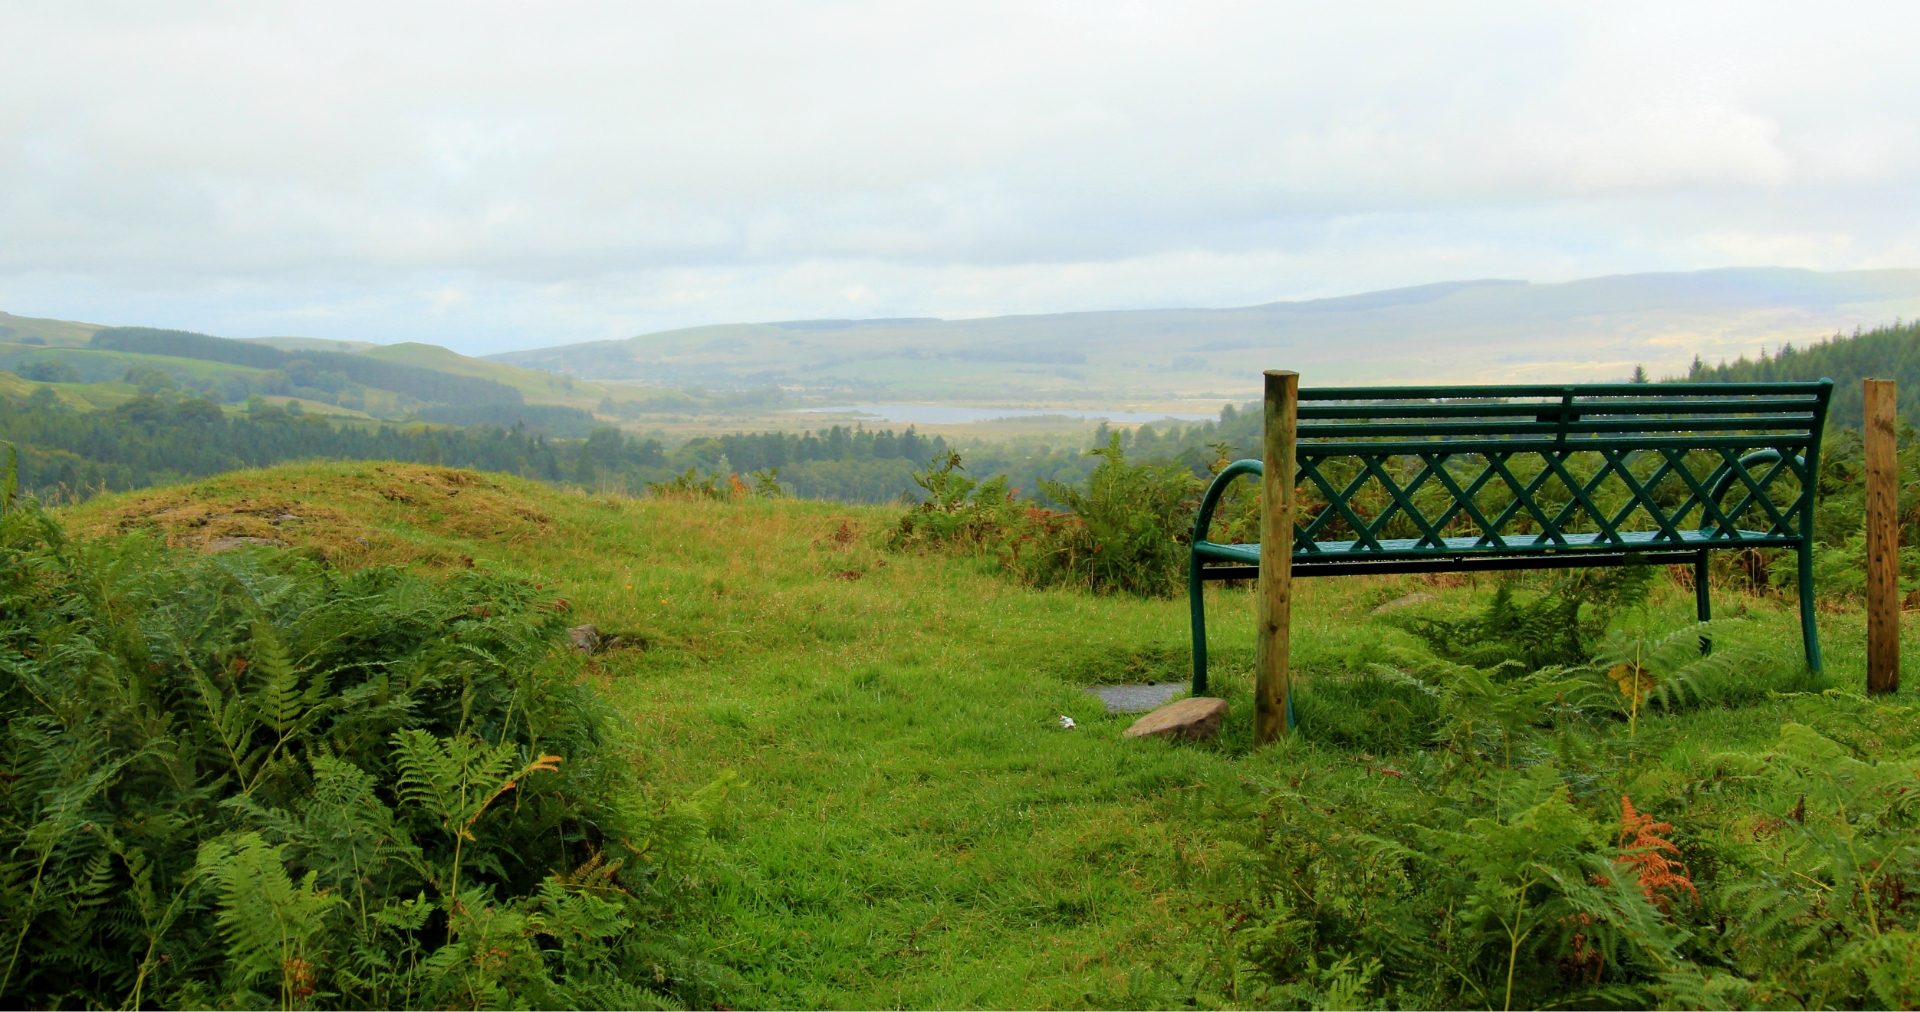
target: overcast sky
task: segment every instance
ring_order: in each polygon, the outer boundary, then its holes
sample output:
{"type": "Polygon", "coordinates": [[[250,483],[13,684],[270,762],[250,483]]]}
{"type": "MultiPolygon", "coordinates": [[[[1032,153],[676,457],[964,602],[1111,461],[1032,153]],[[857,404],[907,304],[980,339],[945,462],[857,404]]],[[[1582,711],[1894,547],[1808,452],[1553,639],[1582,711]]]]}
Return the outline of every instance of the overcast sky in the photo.
{"type": "Polygon", "coordinates": [[[966,316],[1089,309],[1242,305],[1463,278],[1563,280],[1600,274],[1766,264],[1828,269],[1920,266],[1920,4],[1510,4],[878,3],[129,3],[3,1],[0,15],[0,308],[18,314],[251,335],[430,341],[474,353],[570,343],[705,323],[823,317],[966,316]]]}

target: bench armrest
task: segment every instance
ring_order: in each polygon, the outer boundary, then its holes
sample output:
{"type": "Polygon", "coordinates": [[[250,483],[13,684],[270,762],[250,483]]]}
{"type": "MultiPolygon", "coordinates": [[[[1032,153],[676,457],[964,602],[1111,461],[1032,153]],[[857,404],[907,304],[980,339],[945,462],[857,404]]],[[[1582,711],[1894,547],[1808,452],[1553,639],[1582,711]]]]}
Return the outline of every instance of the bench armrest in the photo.
{"type": "Polygon", "coordinates": [[[1218,500],[1232,480],[1243,475],[1264,476],[1263,461],[1256,459],[1241,459],[1231,463],[1214,478],[1203,497],[1197,516],[1192,541],[1196,544],[1205,540],[1218,500]]]}

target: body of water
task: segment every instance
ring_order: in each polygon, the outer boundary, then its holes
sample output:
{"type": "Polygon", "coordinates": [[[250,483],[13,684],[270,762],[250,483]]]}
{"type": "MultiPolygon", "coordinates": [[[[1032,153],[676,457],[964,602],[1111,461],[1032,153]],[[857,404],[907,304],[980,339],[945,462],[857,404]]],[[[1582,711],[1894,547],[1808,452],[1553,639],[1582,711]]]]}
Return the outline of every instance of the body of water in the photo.
{"type": "Polygon", "coordinates": [[[904,425],[939,425],[962,424],[995,420],[1046,417],[1063,417],[1131,424],[1172,419],[1182,421],[1204,421],[1216,419],[1218,412],[1152,412],[1078,409],[1070,408],[997,408],[939,404],[877,403],[801,409],[797,413],[851,415],[904,425]]]}

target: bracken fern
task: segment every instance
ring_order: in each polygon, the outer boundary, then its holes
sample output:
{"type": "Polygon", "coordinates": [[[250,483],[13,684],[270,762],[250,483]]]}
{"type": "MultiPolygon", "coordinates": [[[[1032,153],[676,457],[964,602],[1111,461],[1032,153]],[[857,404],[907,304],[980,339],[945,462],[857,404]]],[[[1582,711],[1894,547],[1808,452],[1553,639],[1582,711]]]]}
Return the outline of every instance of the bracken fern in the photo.
{"type": "Polygon", "coordinates": [[[136,538],[98,544],[70,543],[44,510],[0,487],[0,810],[0,999],[13,1006],[419,1006],[651,1004],[714,1000],[727,972],[682,950],[670,926],[684,905],[698,822],[641,807],[646,793],[620,749],[624,732],[608,706],[555,661],[562,614],[526,583],[476,573],[435,583],[386,568],[344,573],[292,553],[260,552],[189,558],[136,538]]]}

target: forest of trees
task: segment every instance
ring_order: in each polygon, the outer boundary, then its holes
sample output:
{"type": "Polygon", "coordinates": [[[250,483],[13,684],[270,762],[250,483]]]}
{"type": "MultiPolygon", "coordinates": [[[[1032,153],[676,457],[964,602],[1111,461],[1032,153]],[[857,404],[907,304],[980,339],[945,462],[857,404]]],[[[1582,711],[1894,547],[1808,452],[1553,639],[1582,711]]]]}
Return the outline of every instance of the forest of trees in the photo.
{"type": "MultiPolygon", "coordinates": [[[[0,433],[21,451],[21,485],[46,499],[69,500],[95,494],[188,480],[230,470],[312,458],[381,459],[439,463],[512,473],[558,481],[572,462],[559,444],[521,429],[370,426],[344,424],[255,400],[244,414],[228,414],[210,400],[154,394],[139,397],[107,411],[82,411],[62,405],[49,387],[39,387],[22,402],[0,398],[0,433]]],[[[622,450],[645,452],[650,446],[626,447],[622,450]]],[[[652,456],[659,458],[659,445],[651,443],[652,456]]]]}
{"type": "Polygon", "coordinates": [[[1911,423],[1920,424],[1920,321],[1879,327],[1846,335],[1837,334],[1802,349],[1787,344],[1772,355],[1763,352],[1756,361],[1742,357],[1733,362],[1708,367],[1696,356],[1685,378],[1690,381],[1737,382],[1833,379],[1836,383],[1829,414],[1832,425],[1859,429],[1863,415],[1861,382],[1865,377],[1896,380],[1899,414],[1911,423]]]}
{"type": "Polygon", "coordinates": [[[243,413],[228,413],[210,400],[158,392],[103,411],[81,411],[62,404],[49,387],[39,387],[23,400],[0,399],[0,437],[20,451],[22,487],[51,501],[71,501],[95,494],[190,480],[226,471],[303,459],[377,459],[475,468],[599,490],[634,493],[692,468],[704,474],[746,474],[778,468],[778,479],[798,496],[886,502],[912,489],[911,472],[951,449],[943,438],[839,426],[818,434],[736,434],[695,440],[667,452],[659,439],[636,437],[604,425],[578,440],[552,438],[524,427],[397,425],[338,420],[254,400],[243,413]]]}

